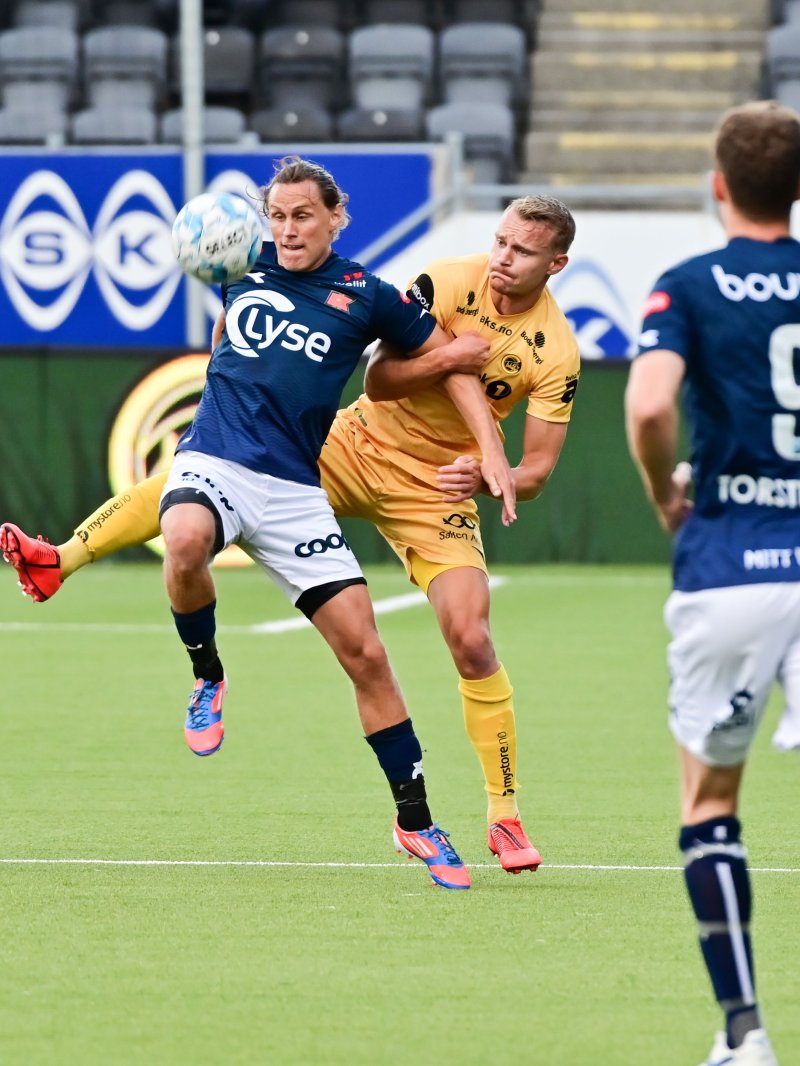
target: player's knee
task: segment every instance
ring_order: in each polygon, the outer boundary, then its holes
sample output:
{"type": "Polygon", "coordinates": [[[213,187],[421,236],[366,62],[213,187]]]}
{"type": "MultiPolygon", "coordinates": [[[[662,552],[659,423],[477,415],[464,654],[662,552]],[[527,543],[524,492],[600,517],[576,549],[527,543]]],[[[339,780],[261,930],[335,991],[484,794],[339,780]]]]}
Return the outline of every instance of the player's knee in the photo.
{"type": "Polygon", "coordinates": [[[338,655],[341,664],[353,682],[360,688],[368,688],[372,684],[385,682],[391,675],[391,671],[386,650],[376,630],[367,630],[359,639],[340,649],[338,655]]]}
{"type": "Polygon", "coordinates": [[[165,522],[163,528],[168,560],[174,574],[188,573],[205,566],[213,554],[214,540],[214,528],[206,523],[186,522],[165,522]]]}
{"type": "Polygon", "coordinates": [[[467,622],[453,627],[448,635],[448,644],[456,666],[461,676],[482,676],[496,661],[495,651],[488,628],[481,620],[477,622],[467,622]]]}

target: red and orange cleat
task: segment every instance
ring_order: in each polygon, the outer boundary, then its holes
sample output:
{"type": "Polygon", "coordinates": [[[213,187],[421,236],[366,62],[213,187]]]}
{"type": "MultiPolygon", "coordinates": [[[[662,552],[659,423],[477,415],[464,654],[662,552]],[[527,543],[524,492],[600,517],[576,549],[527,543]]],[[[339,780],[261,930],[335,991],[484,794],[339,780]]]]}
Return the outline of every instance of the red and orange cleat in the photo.
{"type": "Polygon", "coordinates": [[[56,548],[44,539],[41,535],[34,539],[26,534],[18,527],[10,523],[5,523],[0,526],[0,549],[4,559],[14,567],[17,572],[19,585],[23,592],[37,602],[44,602],[57,592],[62,583],[60,556],[56,548]]]}
{"type": "Polygon", "coordinates": [[[223,701],[227,688],[227,677],[220,682],[212,682],[197,678],[190,700],[184,727],[185,738],[188,746],[197,756],[207,756],[219,750],[224,738],[224,726],[222,718],[223,701]]]}
{"type": "Polygon", "coordinates": [[[451,889],[470,889],[469,872],[449,841],[449,835],[436,824],[427,829],[416,831],[407,831],[400,828],[396,822],[394,829],[393,838],[396,850],[400,853],[404,853],[410,858],[417,858],[425,863],[434,884],[451,889]]]}
{"type": "Polygon", "coordinates": [[[521,825],[519,818],[501,820],[490,825],[488,831],[488,849],[499,858],[502,868],[508,872],[517,874],[525,870],[535,871],[541,863],[541,855],[528,838],[521,825]]]}

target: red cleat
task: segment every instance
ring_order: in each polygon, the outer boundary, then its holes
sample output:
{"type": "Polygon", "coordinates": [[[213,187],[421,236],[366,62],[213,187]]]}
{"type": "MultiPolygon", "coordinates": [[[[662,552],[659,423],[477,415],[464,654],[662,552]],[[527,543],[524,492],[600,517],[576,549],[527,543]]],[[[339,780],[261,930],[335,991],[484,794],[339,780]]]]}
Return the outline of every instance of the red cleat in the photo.
{"type": "Polygon", "coordinates": [[[499,858],[502,868],[510,873],[517,874],[525,870],[535,871],[541,863],[541,855],[528,838],[521,825],[519,818],[499,820],[488,827],[488,849],[499,858]]]}
{"type": "Polygon", "coordinates": [[[35,539],[27,535],[18,526],[5,522],[0,528],[0,549],[4,559],[17,570],[18,582],[23,592],[37,602],[44,602],[57,592],[62,584],[60,557],[57,549],[48,542],[40,535],[35,539]]]}

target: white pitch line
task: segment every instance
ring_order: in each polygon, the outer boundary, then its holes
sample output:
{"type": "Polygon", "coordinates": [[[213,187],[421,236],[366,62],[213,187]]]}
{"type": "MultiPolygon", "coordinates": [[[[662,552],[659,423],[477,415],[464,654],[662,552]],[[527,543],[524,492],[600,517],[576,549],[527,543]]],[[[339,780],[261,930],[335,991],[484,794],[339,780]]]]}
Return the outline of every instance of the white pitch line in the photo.
{"type": "MultiPolygon", "coordinates": [[[[92,623],[48,622],[2,622],[0,626],[0,631],[39,632],[45,631],[58,632],[166,633],[174,633],[174,625],[155,623],[116,623],[112,622],[92,623]]],[[[273,634],[311,628],[311,623],[302,614],[293,617],[248,625],[221,625],[217,627],[219,634],[273,634]]],[[[373,601],[373,608],[376,615],[388,614],[415,607],[427,603],[427,597],[421,592],[410,592],[373,601]]],[[[509,578],[498,576],[489,579],[490,588],[497,588],[507,583],[509,578]]]]}
{"type": "MultiPolygon", "coordinates": [[[[321,868],[342,869],[374,869],[393,868],[397,869],[412,868],[414,864],[400,861],[387,863],[347,862],[317,862],[262,860],[185,860],[74,858],[0,858],[0,864],[13,865],[77,865],[100,866],[165,867],[176,866],[205,867],[321,868]]],[[[580,870],[608,872],[683,872],[684,866],[665,866],[572,864],[545,864],[541,870],[580,870]]],[[[749,867],[750,873],[800,874],[800,868],[771,868],[749,867]]],[[[481,864],[469,863],[470,869],[490,869],[504,872],[495,864],[481,864]]]]}

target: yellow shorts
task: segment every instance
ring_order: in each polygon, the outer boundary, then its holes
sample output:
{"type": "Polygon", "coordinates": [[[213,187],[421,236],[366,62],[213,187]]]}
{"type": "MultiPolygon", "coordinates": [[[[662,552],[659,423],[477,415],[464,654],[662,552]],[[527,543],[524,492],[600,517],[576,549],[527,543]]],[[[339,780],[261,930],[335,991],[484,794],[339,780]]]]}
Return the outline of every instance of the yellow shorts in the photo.
{"type": "Polygon", "coordinates": [[[402,561],[411,580],[425,590],[437,572],[455,567],[469,566],[487,572],[477,506],[474,500],[448,504],[435,484],[436,469],[430,468],[427,481],[408,471],[393,461],[391,454],[380,452],[362,431],[354,414],[348,412],[337,416],[320,456],[322,483],[337,516],[362,518],[374,524],[402,561]]]}

